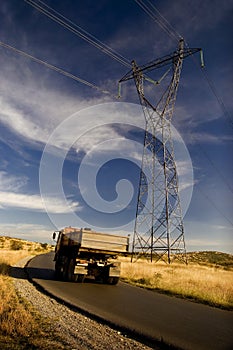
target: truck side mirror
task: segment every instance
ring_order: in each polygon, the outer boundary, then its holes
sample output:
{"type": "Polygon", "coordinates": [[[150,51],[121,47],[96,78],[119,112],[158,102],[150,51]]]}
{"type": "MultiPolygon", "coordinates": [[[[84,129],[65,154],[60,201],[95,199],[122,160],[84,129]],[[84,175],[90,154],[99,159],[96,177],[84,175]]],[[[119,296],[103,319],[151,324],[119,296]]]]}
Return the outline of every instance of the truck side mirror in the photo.
{"type": "Polygon", "coordinates": [[[56,232],[54,232],[53,235],[53,240],[57,239],[56,238],[56,232]]]}

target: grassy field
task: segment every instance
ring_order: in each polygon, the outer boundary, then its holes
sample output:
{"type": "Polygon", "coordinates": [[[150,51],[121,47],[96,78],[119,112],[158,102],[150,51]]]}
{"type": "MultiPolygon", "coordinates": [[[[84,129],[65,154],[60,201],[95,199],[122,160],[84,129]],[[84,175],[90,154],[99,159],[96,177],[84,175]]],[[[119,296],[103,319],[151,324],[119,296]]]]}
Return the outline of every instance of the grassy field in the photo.
{"type": "MultiPolygon", "coordinates": [[[[152,263],[143,260],[139,260],[131,265],[130,259],[125,257],[121,257],[122,267],[121,280],[137,286],[185,298],[189,298],[195,301],[206,303],[213,306],[233,310],[233,256],[228,254],[213,252],[198,252],[188,254],[189,265],[175,263],[168,265],[162,262],[152,263]]],[[[46,244],[25,241],[8,237],[0,237],[0,348],[5,350],[40,349],[46,349],[51,348],[55,335],[50,331],[49,322],[41,317],[32,307],[27,301],[20,297],[14,287],[13,280],[10,276],[10,267],[23,258],[30,255],[34,255],[48,252],[53,248],[46,244]]],[[[55,348],[59,350],[63,348],[56,344],[55,348]]]]}
{"type": "Polygon", "coordinates": [[[51,246],[38,243],[24,241],[7,237],[0,237],[0,301],[0,348],[5,350],[40,349],[48,350],[48,344],[51,344],[53,336],[49,330],[49,322],[42,318],[32,307],[27,301],[20,297],[20,295],[15,290],[12,278],[10,276],[10,266],[13,266],[16,262],[29,255],[35,255],[39,253],[45,253],[51,250],[51,246]]]}
{"type": "Polygon", "coordinates": [[[131,264],[129,258],[122,258],[122,268],[121,279],[126,282],[137,286],[146,288],[181,297],[208,304],[217,307],[233,310],[233,256],[228,254],[213,252],[188,253],[188,265],[179,263],[175,263],[168,265],[162,262],[150,263],[143,259],[131,264]]]}

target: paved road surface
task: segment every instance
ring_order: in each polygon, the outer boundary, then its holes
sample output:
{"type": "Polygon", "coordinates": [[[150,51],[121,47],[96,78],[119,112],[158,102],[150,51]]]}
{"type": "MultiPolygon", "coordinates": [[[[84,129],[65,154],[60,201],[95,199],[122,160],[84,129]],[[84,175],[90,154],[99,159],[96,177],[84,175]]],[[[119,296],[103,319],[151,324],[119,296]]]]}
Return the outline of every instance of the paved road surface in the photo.
{"type": "Polygon", "coordinates": [[[54,270],[53,253],[38,256],[31,260],[27,269],[30,277],[47,291],[53,295],[83,310],[117,325],[117,326],[135,331],[137,333],[154,340],[157,341],[162,339],[165,343],[170,344],[182,349],[200,350],[204,349],[213,350],[228,350],[233,349],[233,312],[226,311],[200,304],[146,290],[131,286],[121,282],[115,286],[106,285],[94,283],[76,283],[57,281],[54,278],[54,270]]]}

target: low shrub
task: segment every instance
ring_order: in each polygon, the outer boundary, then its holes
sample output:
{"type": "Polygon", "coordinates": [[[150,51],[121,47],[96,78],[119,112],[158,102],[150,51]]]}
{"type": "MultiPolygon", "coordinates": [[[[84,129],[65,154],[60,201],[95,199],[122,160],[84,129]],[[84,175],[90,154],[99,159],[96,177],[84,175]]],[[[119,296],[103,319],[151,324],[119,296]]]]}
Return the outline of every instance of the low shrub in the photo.
{"type": "Polygon", "coordinates": [[[15,240],[11,240],[10,243],[10,249],[13,250],[19,250],[23,249],[23,243],[20,241],[15,240]]]}

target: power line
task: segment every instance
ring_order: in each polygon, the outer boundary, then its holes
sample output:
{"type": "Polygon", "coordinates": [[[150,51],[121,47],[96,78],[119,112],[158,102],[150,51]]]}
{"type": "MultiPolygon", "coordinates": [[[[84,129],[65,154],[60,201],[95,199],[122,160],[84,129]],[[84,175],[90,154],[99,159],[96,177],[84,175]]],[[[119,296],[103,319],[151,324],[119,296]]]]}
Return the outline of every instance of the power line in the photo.
{"type": "Polygon", "coordinates": [[[233,222],[217,207],[215,201],[213,200],[203,192],[200,188],[201,187],[197,187],[198,190],[201,195],[209,201],[218,212],[220,214],[226,219],[228,223],[230,223],[233,227],[233,222]]]}
{"type": "Polygon", "coordinates": [[[145,12],[160,26],[172,39],[176,41],[180,39],[181,37],[174,29],[166,19],[164,16],[162,16],[158,9],[149,1],[147,1],[147,4],[141,0],[135,0],[135,1],[144,11],[145,12]],[[154,13],[155,11],[156,13],[156,14],[154,13]]]}
{"type": "Polygon", "coordinates": [[[169,29],[171,33],[174,33],[172,34],[178,38],[176,39],[181,39],[182,37],[171,24],[161,13],[155,5],[153,4],[148,0],[148,2],[152,8],[157,14],[159,17],[160,19],[161,17],[161,23],[163,20],[164,24],[165,26],[166,24],[168,31],[169,29]]]}
{"type": "Polygon", "coordinates": [[[115,97],[116,99],[116,96],[112,95],[109,91],[101,89],[101,88],[96,85],[85,80],[70,73],[65,71],[62,69],[48,63],[47,62],[37,58],[21,50],[17,49],[14,47],[0,41],[0,46],[15,52],[20,55],[31,59],[32,60],[40,64],[45,66],[50,69],[55,71],[65,76],[81,83],[88,86],[105,94],[107,94],[115,97]]]}
{"type": "MultiPolygon", "coordinates": [[[[214,83],[208,74],[205,66],[203,62],[201,71],[205,80],[206,80],[208,85],[210,89],[217,101],[223,113],[223,115],[225,118],[229,123],[231,127],[233,127],[233,123],[232,119],[229,114],[222,99],[221,98],[218,93],[214,83]]],[[[194,62],[196,66],[200,66],[197,63],[196,57],[192,56],[193,62],[194,62]]],[[[189,48],[189,46],[187,42],[185,41],[184,40],[186,48],[189,48]]],[[[203,56],[202,59],[203,61],[203,56]]]]}
{"type": "Polygon", "coordinates": [[[216,88],[213,81],[212,80],[208,74],[206,70],[202,70],[202,72],[209,86],[219,105],[222,110],[223,114],[227,120],[230,124],[233,129],[233,121],[228,112],[223,101],[220,96],[219,96],[216,88]]]}
{"type": "Polygon", "coordinates": [[[118,53],[109,46],[105,44],[89,33],[60,13],[51,7],[39,0],[36,2],[32,0],[24,0],[25,2],[33,7],[38,11],[42,13],[65,28],[89,43],[90,44],[97,48],[102,52],[108,55],[113,59],[117,61],[126,67],[131,68],[130,62],[124,57],[118,53]]]}
{"type": "MultiPolygon", "coordinates": [[[[136,3],[164,30],[172,39],[176,39],[181,36],[167,20],[159,11],[149,0],[147,2],[149,5],[144,4],[142,0],[135,0],[136,3]]],[[[230,123],[232,128],[233,124],[232,121],[222,100],[218,94],[217,90],[213,82],[208,75],[206,71],[202,69],[203,75],[222,110],[225,117],[230,123]]],[[[224,176],[214,164],[210,158],[200,145],[199,145],[204,155],[208,160],[214,169],[215,169],[222,180],[232,193],[232,189],[226,180],[224,176]]],[[[200,191],[205,198],[209,200],[215,208],[228,222],[232,224],[232,222],[221,212],[213,201],[206,195],[200,191]]],[[[196,58],[192,57],[196,65],[197,65],[196,58]]],[[[186,48],[189,48],[188,44],[185,41],[186,48]]],[[[204,68],[204,65],[201,66],[204,68]]]]}
{"type": "Polygon", "coordinates": [[[217,168],[206,152],[202,146],[199,143],[197,144],[201,151],[208,160],[212,166],[218,174],[219,176],[228,188],[229,189],[231,193],[233,193],[233,189],[232,188],[221,171],[217,168]]]}
{"type": "MultiPolygon", "coordinates": [[[[135,1],[151,18],[155,20],[155,21],[171,38],[176,40],[182,37],[175,29],[171,24],[160,12],[149,0],[147,0],[147,4],[143,3],[143,0],[135,0],[135,1]]],[[[208,84],[210,89],[215,97],[222,110],[225,117],[230,123],[231,127],[233,127],[233,122],[227,110],[223,101],[219,95],[213,81],[212,81],[207,72],[205,68],[202,72],[203,75],[208,84]]],[[[189,47],[186,41],[185,40],[185,44],[188,49],[189,47]]],[[[195,60],[194,56],[193,59],[195,60]]]]}

